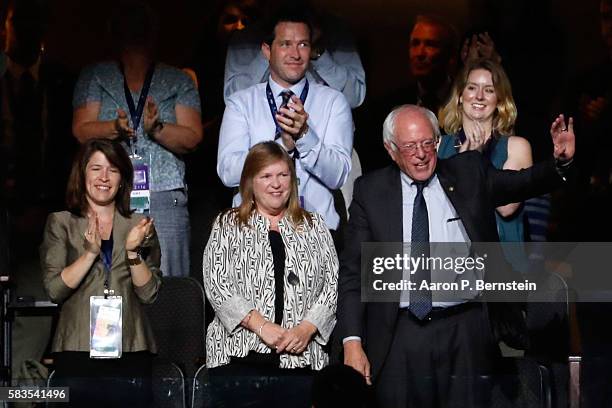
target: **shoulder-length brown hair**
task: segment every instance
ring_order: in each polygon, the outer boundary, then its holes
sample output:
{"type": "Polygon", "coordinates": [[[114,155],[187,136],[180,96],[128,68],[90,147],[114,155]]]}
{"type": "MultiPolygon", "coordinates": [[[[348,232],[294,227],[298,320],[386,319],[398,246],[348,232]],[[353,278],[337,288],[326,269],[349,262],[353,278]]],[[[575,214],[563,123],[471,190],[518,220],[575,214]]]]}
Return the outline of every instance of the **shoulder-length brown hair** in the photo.
{"type": "Polygon", "coordinates": [[[288,200],[286,214],[289,221],[295,226],[303,225],[305,219],[310,226],[312,223],[312,217],[308,212],[301,208],[299,204],[297,178],[293,161],[286,151],[279,145],[272,141],[266,141],[254,145],[248,152],[241,175],[239,188],[241,197],[241,204],[236,208],[229,211],[234,211],[239,223],[244,226],[248,226],[250,217],[256,209],[253,186],[253,181],[256,175],[266,167],[277,162],[285,162],[289,169],[291,181],[291,189],[288,200]]]}
{"type": "Polygon", "coordinates": [[[86,188],[85,184],[87,164],[94,153],[99,152],[103,153],[109,162],[118,169],[121,176],[120,184],[114,200],[117,209],[122,216],[127,217],[131,216],[130,203],[130,195],[133,185],[133,169],[132,164],[126,151],[120,143],[106,139],[92,139],[87,141],[82,145],[73,162],[66,192],[66,203],[68,208],[72,213],[83,216],[88,212],[88,202],[86,196],[86,188]]]}
{"type": "Polygon", "coordinates": [[[455,79],[450,98],[444,107],[440,109],[439,116],[439,121],[442,127],[447,133],[452,134],[457,132],[463,127],[462,122],[462,116],[463,112],[461,107],[460,98],[464,90],[467,85],[469,74],[476,69],[483,69],[491,73],[493,84],[497,98],[497,108],[494,114],[493,119],[492,130],[496,133],[507,136],[511,136],[513,132],[515,123],[517,116],[517,111],[513,97],[510,82],[503,68],[497,63],[489,59],[476,59],[468,62],[455,79]]]}

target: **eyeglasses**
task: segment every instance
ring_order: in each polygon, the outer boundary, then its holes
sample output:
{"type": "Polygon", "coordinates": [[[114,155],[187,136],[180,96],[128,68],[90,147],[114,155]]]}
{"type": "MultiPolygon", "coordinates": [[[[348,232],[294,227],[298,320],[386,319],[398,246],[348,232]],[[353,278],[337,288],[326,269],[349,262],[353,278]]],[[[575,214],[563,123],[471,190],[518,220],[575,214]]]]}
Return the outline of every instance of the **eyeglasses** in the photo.
{"type": "Polygon", "coordinates": [[[406,154],[412,155],[416,154],[417,148],[419,145],[424,152],[428,153],[434,150],[436,144],[434,139],[428,139],[421,142],[411,142],[401,146],[398,146],[395,142],[391,141],[389,142],[397,149],[401,152],[406,154]]]}

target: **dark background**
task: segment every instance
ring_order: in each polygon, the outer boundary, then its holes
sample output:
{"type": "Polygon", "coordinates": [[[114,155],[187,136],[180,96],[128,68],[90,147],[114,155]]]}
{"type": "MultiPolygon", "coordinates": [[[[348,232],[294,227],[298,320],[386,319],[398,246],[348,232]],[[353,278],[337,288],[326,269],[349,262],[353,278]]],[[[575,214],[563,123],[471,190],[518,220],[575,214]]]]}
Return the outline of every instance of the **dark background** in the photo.
{"type": "MultiPolygon", "coordinates": [[[[416,13],[431,13],[441,16],[455,26],[459,35],[474,30],[490,32],[503,59],[503,64],[510,77],[519,113],[515,134],[526,137],[532,143],[536,160],[550,153],[548,129],[551,120],[560,110],[562,96],[572,78],[604,57],[605,49],[599,33],[599,0],[576,1],[568,0],[390,0],[379,1],[367,0],[314,0],[317,5],[345,19],[351,28],[366,71],[367,93],[365,104],[355,112],[356,124],[355,146],[364,152],[373,147],[380,158],[385,156],[379,142],[379,135],[363,135],[360,130],[363,120],[367,120],[368,103],[383,97],[391,90],[400,88],[411,82],[408,70],[408,36],[416,13]]],[[[105,37],[105,25],[112,3],[100,1],[62,0],[48,0],[50,15],[46,47],[47,55],[76,73],[85,65],[109,57],[112,48],[105,37]]],[[[215,2],[191,0],[150,0],[160,17],[161,30],[158,51],[160,60],[183,68],[195,60],[206,61],[207,56],[197,55],[198,46],[215,38],[204,38],[205,23],[215,8],[215,2]]],[[[370,168],[367,155],[364,160],[366,169],[370,168]]],[[[203,100],[203,112],[207,110],[207,101],[203,100]]],[[[374,168],[380,164],[380,160],[374,160],[374,168]]]]}
{"type": "MultiPolygon", "coordinates": [[[[432,13],[442,16],[454,25],[460,34],[475,27],[489,29],[499,47],[506,67],[509,57],[520,59],[528,56],[527,52],[535,50],[555,58],[550,63],[567,78],[598,60],[605,50],[599,34],[598,0],[573,1],[569,0],[408,0],[327,0],[317,0],[315,3],[343,18],[350,24],[365,66],[368,80],[368,96],[373,96],[410,81],[407,71],[407,42],[412,20],[417,13],[432,13]],[[523,54],[507,55],[514,52],[511,48],[525,49],[523,54]],[[551,50],[565,50],[563,55],[550,54],[551,50]]],[[[60,60],[74,70],[107,56],[109,48],[104,33],[110,3],[105,1],[49,0],[50,16],[47,45],[47,54],[60,60]]],[[[159,14],[161,30],[159,52],[161,59],[169,63],[181,66],[192,58],[209,12],[213,10],[213,2],[192,0],[150,0],[159,14]]],[[[532,65],[529,60],[521,60],[521,64],[532,65]]]]}

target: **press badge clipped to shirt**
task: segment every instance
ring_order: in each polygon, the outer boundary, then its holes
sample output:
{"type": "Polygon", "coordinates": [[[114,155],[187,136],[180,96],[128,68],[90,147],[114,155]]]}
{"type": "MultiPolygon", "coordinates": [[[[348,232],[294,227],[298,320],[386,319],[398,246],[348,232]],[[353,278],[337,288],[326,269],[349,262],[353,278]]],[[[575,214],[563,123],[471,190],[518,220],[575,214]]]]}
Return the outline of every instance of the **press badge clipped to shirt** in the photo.
{"type": "Polygon", "coordinates": [[[122,354],[122,296],[90,296],[90,358],[105,359],[120,358],[122,354]]]}
{"type": "Polygon", "coordinates": [[[149,214],[150,210],[150,166],[141,156],[134,154],[130,156],[134,170],[134,175],[133,188],[130,197],[130,205],[131,209],[140,214],[149,214]]]}

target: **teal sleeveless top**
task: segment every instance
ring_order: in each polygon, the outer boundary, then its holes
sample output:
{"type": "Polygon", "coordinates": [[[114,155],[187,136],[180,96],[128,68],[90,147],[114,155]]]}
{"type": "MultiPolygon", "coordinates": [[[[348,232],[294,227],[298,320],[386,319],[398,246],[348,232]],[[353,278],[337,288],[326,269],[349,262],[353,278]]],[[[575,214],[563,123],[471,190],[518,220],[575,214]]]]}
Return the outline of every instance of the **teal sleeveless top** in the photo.
{"type": "MultiPolygon", "coordinates": [[[[503,218],[496,211],[495,213],[498,233],[500,242],[523,242],[525,237],[524,232],[524,210],[521,206],[511,217],[503,218]]],[[[505,136],[490,139],[482,154],[489,159],[495,168],[502,169],[508,157],[508,143],[509,137],[505,136]]],[[[461,129],[457,134],[451,135],[443,135],[438,150],[438,158],[443,159],[450,158],[459,152],[459,148],[463,140],[465,140],[465,135],[461,129]]],[[[503,248],[506,259],[511,263],[515,270],[522,272],[527,272],[528,268],[528,259],[524,248],[520,245],[504,245],[503,248]]]]}

